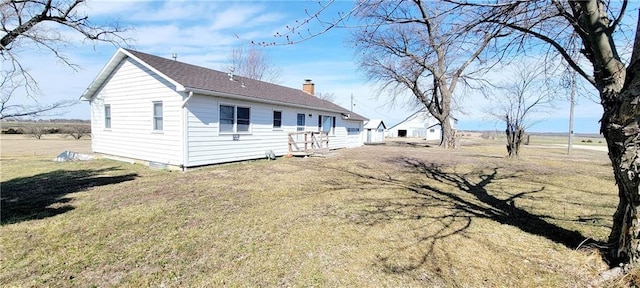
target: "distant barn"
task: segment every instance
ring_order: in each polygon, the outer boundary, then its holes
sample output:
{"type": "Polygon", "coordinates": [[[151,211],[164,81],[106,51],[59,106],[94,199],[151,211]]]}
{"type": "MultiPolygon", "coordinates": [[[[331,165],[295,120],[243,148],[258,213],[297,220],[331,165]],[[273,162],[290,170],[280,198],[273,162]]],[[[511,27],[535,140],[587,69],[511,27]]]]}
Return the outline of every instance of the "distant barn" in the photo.
{"type": "MultiPolygon", "coordinates": [[[[436,118],[432,116],[425,107],[409,116],[404,120],[388,129],[386,135],[388,137],[404,137],[421,138],[427,140],[441,140],[441,126],[436,118]]],[[[453,117],[451,122],[453,130],[455,128],[456,120],[453,117]]]]}

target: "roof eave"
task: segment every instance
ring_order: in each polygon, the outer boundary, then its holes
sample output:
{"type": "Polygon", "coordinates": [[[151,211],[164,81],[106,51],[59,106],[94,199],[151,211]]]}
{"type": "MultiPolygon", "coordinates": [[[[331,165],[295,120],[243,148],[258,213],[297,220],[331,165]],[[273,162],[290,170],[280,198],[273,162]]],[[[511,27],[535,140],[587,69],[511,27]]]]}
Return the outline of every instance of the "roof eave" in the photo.
{"type": "Polygon", "coordinates": [[[97,91],[103,86],[105,82],[121,62],[128,57],[133,59],[150,70],[166,80],[176,86],[176,91],[183,91],[184,89],[183,85],[170,78],[164,74],[140,59],[125,49],[119,48],[87,88],[80,98],[80,100],[91,101],[94,97],[97,91]]]}
{"type": "Polygon", "coordinates": [[[120,62],[124,59],[125,55],[121,53],[121,47],[110,59],[101,70],[85,90],[79,99],[82,100],[88,101],[92,100],[95,94],[102,86],[111,73],[120,62]]]}
{"type": "Polygon", "coordinates": [[[322,108],[292,103],[263,99],[253,97],[234,94],[216,91],[202,89],[190,87],[184,87],[184,91],[192,91],[197,94],[222,97],[243,100],[268,104],[272,104],[291,107],[309,109],[343,114],[347,114],[347,112],[337,110],[322,108]]]}

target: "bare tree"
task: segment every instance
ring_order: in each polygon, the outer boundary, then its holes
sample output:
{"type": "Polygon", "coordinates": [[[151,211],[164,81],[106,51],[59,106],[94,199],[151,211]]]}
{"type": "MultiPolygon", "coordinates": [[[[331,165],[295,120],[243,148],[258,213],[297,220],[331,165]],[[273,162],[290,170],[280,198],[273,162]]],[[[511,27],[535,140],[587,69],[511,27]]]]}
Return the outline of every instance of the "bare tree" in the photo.
{"type": "Polygon", "coordinates": [[[11,70],[9,71],[1,71],[0,88],[0,120],[12,118],[18,118],[28,116],[32,117],[56,115],[61,112],[66,108],[70,107],[77,104],[78,100],[63,100],[48,104],[40,104],[34,96],[37,92],[37,87],[34,82],[30,82],[29,79],[25,79],[25,72],[21,72],[17,70],[11,70]],[[34,104],[29,105],[21,104],[13,104],[17,93],[21,93],[27,97],[32,99],[34,104]]]}
{"type": "MultiPolygon", "coordinates": [[[[637,119],[640,119],[640,109],[636,109],[640,95],[640,62],[640,25],[636,26],[635,41],[629,63],[626,65],[618,51],[621,39],[615,35],[623,32],[627,29],[619,29],[626,11],[629,1],[615,2],[596,0],[574,1],[539,0],[527,1],[500,2],[490,5],[465,2],[456,2],[461,5],[472,5],[482,10],[483,16],[480,21],[510,30],[513,34],[512,43],[516,45],[520,54],[532,45],[545,45],[560,58],[579,75],[598,90],[604,112],[601,121],[601,132],[607,141],[611,161],[618,189],[619,203],[613,218],[613,225],[609,239],[609,260],[613,267],[621,263],[634,265],[640,263],[640,234],[633,231],[640,231],[640,199],[639,195],[640,175],[640,127],[637,119]]],[[[553,59],[553,52],[535,56],[553,59]]]]}
{"type": "MultiPolygon", "coordinates": [[[[524,56],[542,58],[558,65],[561,59],[587,82],[598,91],[604,112],[601,121],[601,132],[606,140],[618,190],[619,202],[613,218],[613,226],[608,240],[609,262],[614,267],[620,264],[636,265],[640,263],[640,171],[640,110],[638,106],[640,95],[640,26],[636,24],[635,35],[619,36],[632,30],[621,28],[627,11],[629,0],[614,1],[596,0],[535,0],[523,1],[501,0],[487,1],[445,0],[453,5],[451,10],[464,9],[471,6],[476,12],[475,17],[460,17],[455,23],[466,26],[471,23],[487,24],[486,30],[503,29],[511,33],[508,42],[506,37],[500,43],[503,52],[516,52],[516,57],[524,56]],[[619,52],[626,39],[634,39],[631,57],[626,62],[619,52]]],[[[290,28],[289,32],[276,36],[286,38],[287,43],[300,42],[307,38],[315,37],[341,24],[354,14],[352,10],[341,14],[333,21],[322,20],[320,15],[332,1],[314,12],[308,13],[309,17],[290,28]],[[302,27],[314,19],[326,24],[319,31],[300,34],[302,27]],[[302,40],[291,40],[294,35],[300,35],[302,40]]],[[[416,33],[411,37],[397,37],[404,41],[413,41],[422,35],[416,33]]],[[[366,30],[372,32],[382,25],[372,25],[366,30]]],[[[640,21],[639,11],[635,23],[640,21]]],[[[405,19],[412,22],[419,19],[405,19]]],[[[392,2],[401,5],[405,2],[392,2]]],[[[389,20],[383,17],[378,20],[389,20]]],[[[449,28],[458,27],[452,24],[449,28]]]]}
{"type": "Polygon", "coordinates": [[[88,16],[79,12],[80,8],[87,1],[83,0],[70,1],[66,0],[55,1],[51,0],[3,0],[0,4],[0,54],[2,58],[2,87],[1,118],[21,116],[35,116],[71,105],[70,101],[62,101],[47,105],[38,104],[35,97],[38,92],[36,81],[22,64],[16,48],[29,49],[35,48],[50,52],[61,62],[77,71],[77,66],[70,61],[61,51],[61,47],[68,45],[70,40],[63,36],[63,31],[70,30],[80,34],[86,39],[92,41],[112,43],[116,44],[122,42],[126,43],[127,39],[121,37],[120,33],[126,30],[116,23],[107,25],[96,25],[90,21],[88,16]],[[37,103],[34,105],[10,105],[9,100],[20,90],[37,103]]]}
{"type": "Polygon", "coordinates": [[[325,100],[331,102],[335,101],[337,97],[335,93],[333,92],[316,92],[314,96],[318,97],[317,98],[325,100]]]}
{"type": "Polygon", "coordinates": [[[84,137],[91,134],[91,129],[90,124],[79,123],[75,123],[73,124],[69,124],[64,126],[62,130],[62,132],[69,136],[70,136],[76,140],[79,140],[84,137]]]}
{"type": "Polygon", "coordinates": [[[490,101],[490,107],[486,110],[490,115],[506,124],[507,150],[509,158],[517,158],[519,155],[520,148],[525,136],[525,131],[534,123],[530,120],[532,115],[545,109],[549,109],[555,94],[554,90],[544,74],[545,71],[538,65],[530,65],[520,62],[515,65],[516,68],[510,74],[514,77],[507,82],[499,85],[486,96],[490,101]]]}
{"type": "Polygon", "coordinates": [[[454,132],[451,125],[454,97],[459,83],[467,84],[473,80],[473,75],[483,71],[481,66],[470,67],[473,61],[483,63],[491,60],[482,54],[492,41],[501,36],[498,29],[480,29],[455,23],[460,18],[466,18],[470,12],[445,2],[412,0],[414,1],[373,1],[362,3],[356,15],[361,19],[364,28],[355,33],[354,43],[362,53],[359,59],[360,66],[370,80],[381,83],[381,91],[386,91],[393,96],[409,90],[418,102],[425,106],[428,110],[439,122],[442,128],[441,147],[454,147],[454,132]]]}
{"type": "Polygon", "coordinates": [[[228,58],[229,61],[234,73],[248,78],[265,81],[273,83],[277,83],[280,79],[281,69],[273,65],[269,55],[263,50],[266,48],[255,45],[249,45],[247,46],[238,46],[233,48],[228,58]]]}
{"type": "Polygon", "coordinates": [[[34,123],[28,123],[21,128],[23,134],[26,134],[30,136],[28,137],[34,138],[40,140],[44,135],[49,133],[49,129],[46,127],[44,123],[36,122],[32,122],[34,123]]]}

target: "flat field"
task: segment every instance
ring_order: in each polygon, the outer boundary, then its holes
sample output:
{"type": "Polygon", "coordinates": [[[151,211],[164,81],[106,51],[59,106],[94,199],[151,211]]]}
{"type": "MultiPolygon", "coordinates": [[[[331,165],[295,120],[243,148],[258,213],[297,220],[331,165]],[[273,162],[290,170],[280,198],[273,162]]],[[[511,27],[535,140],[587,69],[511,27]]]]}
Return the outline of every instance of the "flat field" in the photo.
{"type": "Polygon", "coordinates": [[[443,150],[418,139],[390,140],[384,145],[337,150],[325,157],[279,158],[274,161],[258,160],[193,169],[185,173],[164,171],[105,159],[62,163],[50,161],[61,149],[89,153],[90,140],[10,140],[2,136],[1,174],[0,287],[138,287],[143,286],[186,287],[306,286],[329,287],[561,287],[614,286],[621,283],[596,283],[599,273],[607,268],[596,247],[606,240],[618,198],[606,152],[576,148],[570,156],[563,147],[524,146],[520,160],[507,160],[503,142],[464,137],[460,150],[443,150]]]}
{"type": "Polygon", "coordinates": [[[42,136],[42,139],[36,139],[27,135],[16,134],[10,135],[4,134],[0,134],[0,159],[15,158],[32,158],[37,159],[54,158],[61,153],[68,150],[80,153],[91,154],[91,139],[87,137],[76,140],[67,135],[59,134],[47,134],[42,136]]]}

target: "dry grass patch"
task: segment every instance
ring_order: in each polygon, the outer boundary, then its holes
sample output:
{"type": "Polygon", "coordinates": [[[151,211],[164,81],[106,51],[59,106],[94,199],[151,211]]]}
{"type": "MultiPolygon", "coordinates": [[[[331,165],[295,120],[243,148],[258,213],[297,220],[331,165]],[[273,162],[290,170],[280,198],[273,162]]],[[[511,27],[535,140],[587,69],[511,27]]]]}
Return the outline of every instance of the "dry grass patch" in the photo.
{"type": "Polygon", "coordinates": [[[43,159],[50,160],[54,158],[62,152],[67,150],[89,154],[91,153],[91,139],[87,138],[82,138],[78,140],[74,140],[63,134],[47,134],[42,136],[42,139],[37,140],[27,135],[20,135],[0,134],[0,159],[6,160],[17,159],[43,159]]]}
{"type": "Polygon", "coordinates": [[[551,149],[525,150],[522,161],[506,160],[502,146],[475,145],[452,151],[430,147],[425,143],[390,143],[386,145],[340,150],[328,158],[301,158],[246,162],[198,169],[183,173],[150,170],[145,167],[104,160],[81,163],[57,163],[39,160],[2,160],[2,224],[0,228],[1,261],[0,286],[169,286],[339,286],[378,287],[382,286],[559,287],[588,286],[605,266],[595,249],[575,249],[585,239],[605,241],[617,199],[605,152],[580,151],[569,157],[551,149]],[[56,205],[69,206],[58,213],[30,213],[36,210],[56,209],[56,205]],[[49,202],[23,200],[35,195],[49,202]],[[45,188],[38,185],[43,178],[49,181],[45,188]]]}

